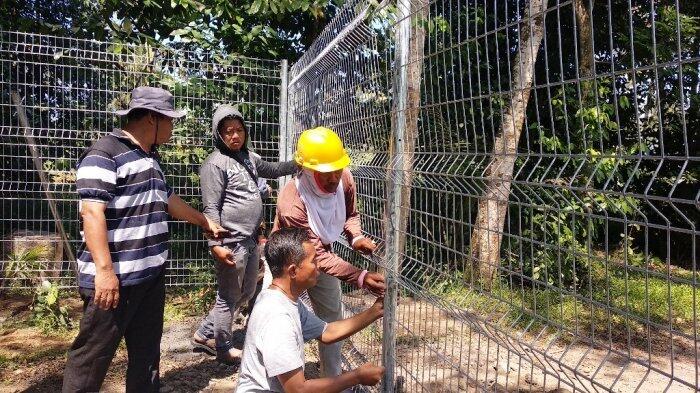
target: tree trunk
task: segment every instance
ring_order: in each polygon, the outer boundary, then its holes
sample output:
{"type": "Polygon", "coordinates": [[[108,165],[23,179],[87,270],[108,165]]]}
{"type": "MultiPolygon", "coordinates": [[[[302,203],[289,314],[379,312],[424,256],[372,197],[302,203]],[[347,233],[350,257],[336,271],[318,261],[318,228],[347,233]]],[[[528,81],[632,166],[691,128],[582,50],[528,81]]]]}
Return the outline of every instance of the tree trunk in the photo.
{"type": "MultiPolygon", "coordinates": [[[[591,13],[586,6],[586,0],[574,0],[573,2],[577,23],[578,30],[579,62],[579,77],[585,78],[593,76],[594,72],[594,56],[593,37],[592,22],[590,17],[591,13]]],[[[594,85],[593,81],[586,80],[581,83],[582,91],[582,103],[584,107],[588,106],[590,102],[594,100],[594,85]]],[[[594,1],[590,0],[591,8],[593,5],[594,1]]]]}
{"type": "MultiPolygon", "coordinates": [[[[414,158],[420,106],[422,73],[424,50],[424,40],[425,34],[422,24],[416,23],[411,29],[410,45],[407,69],[407,91],[405,140],[402,152],[394,152],[403,154],[404,171],[402,178],[401,197],[401,206],[410,207],[412,178],[412,170],[414,158]]],[[[424,5],[428,0],[419,0],[412,3],[418,10],[414,17],[418,19],[424,19],[426,13],[424,5]]],[[[400,217],[400,227],[403,234],[407,230],[408,218],[408,208],[400,217]]],[[[405,253],[405,235],[401,235],[399,241],[399,250],[405,253]]],[[[392,139],[389,148],[391,154],[395,147],[392,139]]]]}
{"type": "Polygon", "coordinates": [[[486,171],[486,189],[478,204],[478,211],[472,236],[471,247],[472,263],[476,265],[474,270],[485,287],[490,288],[496,271],[500,264],[500,248],[507,209],[517,149],[524,122],[534,76],[534,70],[544,31],[544,11],[547,7],[548,0],[530,0],[529,7],[526,8],[519,39],[520,45],[513,61],[510,101],[504,111],[501,126],[501,131],[494,141],[492,159],[486,171]]]}
{"type": "MultiPolygon", "coordinates": [[[[398,149],[395,135],[389,139],[389,154],[390,160],[389,165],[393,165],[397,170],[392,177],[388,179],[388,193],[392,192],[392,183],[397,182],[400,186],[398,206],[400,210],[398,221],[398,229],[400,234],[397,240],[397,251],[405,253],[405,237],[408,221],[408,208],[402,208],[410,206],[412,177],[412,168],[414,159],[421,95],[421,81],[423,64],[425,32],[423,28],[423,23],[412,22],[410,32],[408,55],[406,66],[406,98],[405,109],[397,109],[396,104],[392,111],[392,129],[396,133],[399,127],[397,115],[403,110],[405,117],[405,127],[402,131],[402,146],[398,149]]],[[[412,8],[417,9],[412,18],[418,20],[423,20],[427,19],[425,6],[427,0],[412,1],[412,8]]],[[[387,204],[387,214],[391,205],[387,204]]],[[[391,203],[391,194],[388,199],[388,203],[391,203]]],[[[401,82],[397,80],[396,85],[401,82]]],[[[388,219],[388,214],[384,219],[388,219]]]]}

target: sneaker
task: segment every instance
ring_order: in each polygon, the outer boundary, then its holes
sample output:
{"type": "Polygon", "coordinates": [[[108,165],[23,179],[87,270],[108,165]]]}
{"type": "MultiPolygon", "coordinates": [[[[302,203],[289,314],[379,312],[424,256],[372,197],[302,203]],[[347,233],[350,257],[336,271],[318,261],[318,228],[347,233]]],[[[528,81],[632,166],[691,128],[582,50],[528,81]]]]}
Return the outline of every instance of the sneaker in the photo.
{"type": "Polygon", "coordinates": [[[229,365],[239,364],[241,359],[242,354],[242,350],[231,347],[228,351],[222,352],[217,353],[217,360],[222,363],[229,365]]]}
{"type": "Polygon", "coordinates": [[[215,343],[215,339],[210,339],[203,337],[196,331],[193,335],[192,340],[193,350],[197,351],[198,350],[206,353],[213,356],[217,354],[215,343]]]}

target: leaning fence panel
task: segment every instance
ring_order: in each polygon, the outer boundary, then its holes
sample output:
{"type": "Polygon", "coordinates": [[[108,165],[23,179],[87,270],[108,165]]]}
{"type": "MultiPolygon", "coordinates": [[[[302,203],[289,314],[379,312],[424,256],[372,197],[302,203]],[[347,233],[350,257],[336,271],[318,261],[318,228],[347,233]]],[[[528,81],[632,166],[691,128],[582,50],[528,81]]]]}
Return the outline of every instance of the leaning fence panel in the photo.
{"type": "MultiPolygon", "coordinates": [[[[397,239],[400,269],[396,278],[400,295],[396,309],[390,311],[394,350],[384,353],[384,360],[394,362],[395,388],[413,391],[456,390],[693,391],[699,388],[698,329],[699,152],[700,10],[694,2],[612,2],[541,0],[492,2],[487,1],[417,1],[349,2],[290,72],[288,127],[291,140],[304,128],[324,125],[337,130],[351,154],[365,232],[378,241],[397,239]],[[408,54],[400,56],[400,30],[407,20],[411,30],[408,54]],[[407,218],[391,233],[388,218],[397,206],[407,218]],[[403,149],[394,142],[400,121],[406,132],[403,149]],[[392,198],[392,189],[408,193],[392,198]],[[408,86],[400,86],[402,72],[408,86]]],[[[369,333],[348,343],[348,359],[378,359],[380,338],[369,333]]],[[[394,254],[372,259],[357,258],[347,245],[340,245],[337,252],[361,265],[385,269],[394,254]]],[[[367,300],[366,295],[348,286],[345,297],[351,311],[367,300]]]]}
{"type": "MultiPolygon", "coordinates": [[[[65,286],[75,286],[71,255],[80,244],[77,196],[75,189],[75,166],[80,153],[100,136],[119,126],[119,118],[111,112],[127,105],[129,91],[137,85],[164,86],[174,94],[176,107],[187,109],[187,116],[176,124],[172,141],[159,149],[167,181],[180,196],[197,207],[201,205],[198,166],[212,149],[211,116],[217,105],[224,102],[236,104],[245,116],[252,134],[254,150],[271,161],[279,158],[280,62],[252,59],[210,52],[167,49],[148,45],[130,45],[15,32],[0,32],[0,93],[2,184],[1,188],[3,249],[0,264],[0,288],[33,286],[43,279],[49,279],[65,286]],[[61,235],[61,227],[66,232],[67,242],[61,235]]],[[[200,229],[178,222],[170,222],[171,250],[168,283],[172,285],[213,283],[213,270],[200,229]]],[[[266,220],[270,224],[273,201],[268,201],[266,220]]]]}

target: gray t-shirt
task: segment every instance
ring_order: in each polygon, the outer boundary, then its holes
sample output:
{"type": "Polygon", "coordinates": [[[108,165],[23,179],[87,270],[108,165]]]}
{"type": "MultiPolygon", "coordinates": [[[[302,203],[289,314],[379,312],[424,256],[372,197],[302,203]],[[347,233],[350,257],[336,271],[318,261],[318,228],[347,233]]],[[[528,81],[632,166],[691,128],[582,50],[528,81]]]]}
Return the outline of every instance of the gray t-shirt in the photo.
{"type": "Polygon", "coordinates": [[[301,302],[293,302],[280,291],[271,289],[264,289],[258,296],[248,324],[237,387],[236,392],[284,392],[277,376],[299,368],[303,368],[305,364],[304,349],[304,342],[320,337],[326,328],[326,323],[317,317],[301,302]]]}

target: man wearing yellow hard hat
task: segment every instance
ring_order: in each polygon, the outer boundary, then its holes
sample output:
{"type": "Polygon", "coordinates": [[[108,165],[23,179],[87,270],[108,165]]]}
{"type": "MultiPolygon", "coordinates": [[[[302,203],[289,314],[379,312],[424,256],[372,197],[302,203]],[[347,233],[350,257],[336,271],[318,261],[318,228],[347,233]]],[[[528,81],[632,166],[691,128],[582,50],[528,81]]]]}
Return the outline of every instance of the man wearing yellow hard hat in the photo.
{"type": "MultiPolygon", "coordinates": [[[[284,187],[279,196],[273,232],[281,228],[293,227],[306,229],[316,252],[316,262],[321,272],[316,285],[308,290],[316,315],[327,322],[343,319],[340,280],[369,290],[379,296],[383,295],[385,287],[382,274],[359,269],[332,252],[332,244],[344,234],[354,250],[366,254],[372,253],[376,246],[371,240],[363,236],[358,212],[356,206],[356,187],[351,172],[347,169],[350,159],[338,135],[328,128],[320,127],[302,132],[299,138],[294,160],[303,168],[295,179],[284,187]]],[[[330,345],[319,344],[322,378],[341,375],[341,342],[330,345]]]]}

